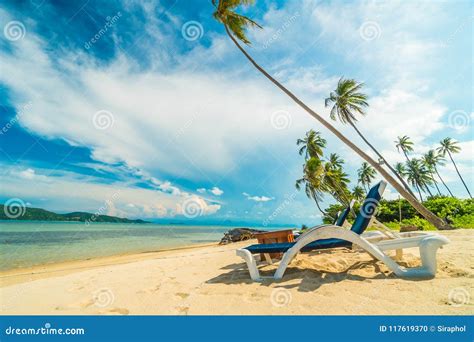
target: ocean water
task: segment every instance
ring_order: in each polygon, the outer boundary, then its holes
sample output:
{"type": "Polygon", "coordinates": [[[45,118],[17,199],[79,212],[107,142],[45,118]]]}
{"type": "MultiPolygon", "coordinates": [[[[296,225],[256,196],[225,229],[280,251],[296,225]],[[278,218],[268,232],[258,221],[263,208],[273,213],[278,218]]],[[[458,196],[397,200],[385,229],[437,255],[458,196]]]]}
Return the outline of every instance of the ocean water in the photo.
{"type": "MultiPolygon", "coordinates": [[[[154,251],[196,244],[219,242],[225,231],[234,228],[229,226],[198,226],[154,224],[136,224],[96,223],[88,225],[78,222],[48,222],[0,221],[0,270],[4,270],[72,260],[85,260],[91,258],[103,256],[110,256],[125,253],[132,253],[154,251]]],[[[282,228],[271,228],[265,227],[265,230],[282,229],[282,228]]]]}

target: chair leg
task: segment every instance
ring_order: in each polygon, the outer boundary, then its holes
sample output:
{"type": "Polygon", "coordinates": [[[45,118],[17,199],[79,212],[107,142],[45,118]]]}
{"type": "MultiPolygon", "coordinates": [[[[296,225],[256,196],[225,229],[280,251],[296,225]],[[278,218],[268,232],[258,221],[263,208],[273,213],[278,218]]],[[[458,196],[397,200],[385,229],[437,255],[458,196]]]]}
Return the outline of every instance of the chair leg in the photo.
{"type": "Polygon", "coordinates": [[[272,259],[271,258],[269,253],[264,253],[264,255],[266,262],[270,265],[274,264],[273,263],[272,259]]]}
{"type": "Polygon", "coordinates": [[[261,278],[258,270],[256,261],[252,254],[247,250],[245,249],[238,249],[236,252],[237,255],[243,258],[246,262],[249,272],[250,276],[253,281],[259,282],[262,280],[261,278]]]}

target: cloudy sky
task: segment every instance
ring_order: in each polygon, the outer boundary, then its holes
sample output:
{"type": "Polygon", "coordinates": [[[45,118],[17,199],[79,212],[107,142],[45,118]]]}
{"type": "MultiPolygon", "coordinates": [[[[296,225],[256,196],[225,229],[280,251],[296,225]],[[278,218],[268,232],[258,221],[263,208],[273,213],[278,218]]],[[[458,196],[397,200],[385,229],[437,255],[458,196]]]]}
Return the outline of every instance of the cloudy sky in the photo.
{"type": "MultiPolygon", "coordinates": [[[[363,162],[250,66],[212,17],[213,8],[210,0],[106,1],[81,0],[68,2],[30,1],[3,1],[0,10],[0,203],[18,199],[30,206],[62,212],[79,210],[150,219],[185,219],[191,217],[215,222],[234,221],[307,224],[319,223],[320,219],[313,203],[295,190],[294,183],[301,173],[302,160],[294,142],[309,129],[320,130],[328,141],[327,153],[337,152],[346,160],[346,172],[356,181],[356,170],[363,162]]],[[[459,141],[463,152],[454,156],[472,191],[473,180],[472,39],[473,13],[471,1],[308,1],[259,1],[255,7],[241,9],[261,24],[263,29],[248,32],[253,45],[247,49],[260,64],[323,116],[329,117],[323,101],[342,75],[364,82],[370,105],[367,116],[360,119],[358,126],[392,163],[403,160],[392,143],[398,135],[409,135],[416,144],[414,156],[420,155],[448,136],[459,141]]],[[[467,196],[450,163],[439,169],[457,197],[467,196]]],[[[365,149],[364,145],[350,128],[334,123],[344,133],[365,149]]],[[[387,198],[397,196],[389,188],[387,198]]]]}

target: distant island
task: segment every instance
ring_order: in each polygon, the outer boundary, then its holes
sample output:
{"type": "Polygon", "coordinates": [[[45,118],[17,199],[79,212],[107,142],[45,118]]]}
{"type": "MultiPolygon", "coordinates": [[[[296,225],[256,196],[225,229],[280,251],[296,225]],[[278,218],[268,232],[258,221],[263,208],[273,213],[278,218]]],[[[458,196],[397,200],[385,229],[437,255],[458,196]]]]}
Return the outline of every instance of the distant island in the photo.
{"type": "Polygon", "coordinates": [[[140,219],[135,220],[105,215],[101,215],[85,212],[74,212],[63,214],[59,214],[39,208],[28,208],[30,207],[22,208],[6,207],[0,203],[0,220],[13,220],[36,221],[59,221],[78,222],[101,223],[129,223],[140,224],[151,223],[140,219]],[[17,218],[16,215],[6,215],[10,212],[14,212],[19,209],[23,212],[17,218]]]}

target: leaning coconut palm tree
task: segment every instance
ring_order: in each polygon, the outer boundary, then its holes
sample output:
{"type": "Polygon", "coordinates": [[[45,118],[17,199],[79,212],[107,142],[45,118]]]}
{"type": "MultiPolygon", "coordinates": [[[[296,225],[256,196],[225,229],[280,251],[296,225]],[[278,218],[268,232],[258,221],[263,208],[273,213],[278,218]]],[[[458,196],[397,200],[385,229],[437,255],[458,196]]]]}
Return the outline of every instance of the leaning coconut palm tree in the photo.
{"type": "Polygon", "coordinates": [[[323,155],[323,150],[326,145],[326,140],[322,137],[320,132],[317,132],[311,129],[306,134],[305,138],[297,140],[297,146],[301,146],[299,150],[299,155],[305,155],[305,161],[312,157],[317,158],[321,158],[323,155]]]}
{"type": "Polygon", "coordinates": [[[363,83],[359,83],[352,79],[348,79],[340,78],[337,85],[336,89],[330,93],[329,97],[325,99],[325,107],[332,105],[330,113],[330,118],[335,121],[337,119],[344,124],[349,123],[356,132],[361,138],[372,150],[378,157],[380,162],[387,166],[389,169],[399,180],[405,187],[407,191],[411,192],[411,190],[400,175],[392,167],[382,155],[368,140],[357,127],[355,123],[358,121],[357,114],[362,115],[366,115],[365,108],[369,106],[367,99],[367,95],[359,91],[363,88],[363,83]]]}
{"type": "Polygon", "coordinates": [[[321,160],[317,158],[311,158],[307,160],[304,166],[302,178],[297,180],[295,186],[298,191],[304,186],[305,193],[307,197],[314,200],[317,207],[320,212],[324,215],[327,213],[321,208],[320,203],[323,199],[325,187],[322,180],[324,173],[324,168],[323,164],[321,160]]]}
{"type": "Polygon", "coordinates": [[[399,162],[397,163],[396,163],[394,167],[398,174],[399,173],[402,177],[406,176],[406,169],[404,163],[399,162]]]}
{"type": "Polygon", "coordinates": [[[372,167],[366,162],[363,162],[361,168],[358,169],[358,179],[359,183],[363,185],[367,192],[370,187],[372,182],[375,178],[376,174],[376,170],[372,167]]]}
{"type": "Polygon", "coordinates": [[[400,162],[397,162],[394,166],[394,168],[397,172],[402,178],[406,178],[407,174],[407,171],[404,163],[400,162]]]}
{"type": "MultiPolygon", "coordinates": [[[[401,136],[403,137],[398,136],[396,142],[395,140],[397,150],[398,152],[402,151],[407,161],[407,166],[409,162],[410,164],[410,159],[408,155],[408,153],[413,151],[413,146],[414,144],[407,135],[401,136]]],[[[417,173],[415,171],[412,175],[412,176],[417,177],[417,173]]]]}
{"type": "Polygon", "coordinates": [[[323,182],[326,192],[332,195],[333,198],[338,202],[345,205],[349,204],[351,199],[351,195],[348,186],[350,182],[348,175],[343,171],[342,166],[343,162],[342,162],[337,158],[335,158],[336,163],[334,165],[330,160],[324,163],[324,173],[323,182]]]}
{"type": "Polygon", "coordinates": [[[433,183],[439,195],[442,196],[442,194],[434,177],[435,168],[437,161],[436,162],[437,157],[437,153],[433,150],[430,150],[422,156],[421,160],[424,165],[427,169],[432,179],[432,183],[433,183]]]}
{"type": "Polygon", "coordinates": [[[408,163],[411,160],[408,156],[408,152],[412,152],[413,150],[413,143],[408,136],[404,135],[406,136],[401,137],[399,136],[395,142],[396,143],[396,147],[398,152],[402,151],[408,163]]]}
{"type": "Polygon", "coordinates": [[[334,153],[331,153],[329,156],[328,161],[334,169],[342,169],[343,163],[344,165],[344,161],[338,154],[334,153]]]}
{"type": "Polygon", "coordinates": [[[330,131],[345,144],[376,169],[385,179],[390,184],[422,215],[431,223],[436,227],[440,229],[451,229],[451,227],[425,207],[409,192],[379,164],[333,126],[319,114],[313,110],[288,89],[279,82],[254,60],[239,42],[239,41],[250,46],[250,42],[246,35],[247,28],[252,27],[261,28],[260,25],[251,19],[236,12],[237,8],[241,5],[250,5],[255,2],[252,0],[211,0],[215,8],[213,15],[218,22],[222,23],[227,34],[232,42],[254,67],[271,82],[288,96],[298,105],[330,131]]]}
{"type": "Polygon", "coordinates": [[[427,152],[423,157],[423,161],[429,168],[435,172],[440,180],[451,196],[451,197],[455,197],[454,196],[449,188],[446,184],[441,176],[438,171],[437,167],[438,165],[442,166],[445,165],[445,158],[434,150],[432,149],[427,152]]]}
{"type": "Polygon", "coordinates": [[[457,142],[448,137],[440,141],[440,145],[442,145],[436,150],[444,157],[447,153],[449,157],[454,166],[456,171],[471,199],[472,199],[472,196],[465,182],[458,169],[456,164],[453,159],[452,154],[455,154],[460,152],[461,148],[459,147],[457,142]]]}
{"type": "Polygon", "coordinates": [[[432,184],[432,179],[429,171],[422,162],[422,161],[416,158],[413,158],[406,163],[406,171],[407,179],[417,190],[421,200],[423,202],[422,191],[427,191],[432,198],[432,194],[428,186],[432,184]]]}

